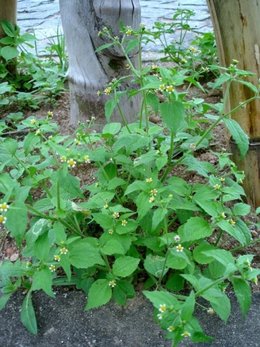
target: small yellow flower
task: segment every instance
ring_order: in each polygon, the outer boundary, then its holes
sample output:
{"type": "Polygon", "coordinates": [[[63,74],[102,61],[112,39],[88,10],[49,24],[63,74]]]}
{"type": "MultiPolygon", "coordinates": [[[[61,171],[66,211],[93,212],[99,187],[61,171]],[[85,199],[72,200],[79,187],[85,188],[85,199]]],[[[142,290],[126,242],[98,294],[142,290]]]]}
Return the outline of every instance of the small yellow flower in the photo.
{"type": "Polygon", "coordinates": [[[113,280],[109,281],[108,286],[109,284],[109,287],[113,288],[117,285],[116,280],[113,280]]]}
{"type": "Polygon", "coordinates": [[[55,272],[56,270],[56,266],[52,264],[52,265],[49,266],[49,270],[52,272],[55,272]]]}
{"type": "Polygon", "coordinates": [[[52,119],[53,117],[53,112],[52,111],[48,111],[47,114],[47,118],[52,119]]]}
{"type": "Polygon", "coordinates": [[[123,225],[121,226],[126,226],[128,222],[125,220],[123,220],[121,224],[123,225]]]}
{"type": "Polygon", "coordinates": [[[153,181],[153,179],[151,178],[146,178],[146,183],[152,183],[153,181]]]}
{"type": "Polygon", "coordinates": [[[181,62],[185,64],[187,63],[187,60],[184,58],[183,59],[182,57],[181,62]]]}
{"type": "Polygon", "coordinates": [[[35,135],[41,135],[41,130],[39,129],[37,129],[35,133],[35,135]]]}
{"type": "Polygon", "coordinates": [[[223,177],[221,177],[220,180],[223,184],[225,182],[225,178],[223,177]]]}
{"type": "Polygon", "coordinates": [[[5,216],[1,215],[0,216],[0,224],[5,224],[7,219],[5,216]]]}
{"type": "Polygon", "coordinates": [[[85,163],[87,164],[91,163],[91,161],[89,155],[85,155],[84,158],[83,158],[85,163]]]}
{"type": "Polygon", "coordinates": [[[129,26],[127,26],[126,29],[127,29],[125,33],[126,33],[127,36],[129,36],[133,34],[133,29],[129,26]]]}
{"type": "Polygon", "coordinates": [[[214,190],[220,190],[221,189],[221,185],[220,184],[216,184],[213,186],[214,190]]]}
{"type": "Polygon", "coordinates": [[[169,85],[165,87],[165,89],[169,94],[170,92],[170,94],[174,92],[174,89],[173,85],[169,85]]]}
{"type": "Polygon", "coordinates": [[[195,53],[199,52],[198,51],[198,49],[192,46],[190,47],[189,48],[190,52],[195,53]]]}
{"type": "Polygon", "coordinates": [[[181,335],[182,336],[186,338],[186,337],[190,337],[191,335],[188,331],[184,331],[181,335]]]}
{"type": "Polygon", "coordinates": [[[68,253],[68,249],[66,247],[62,247],[60,250],[60,254],[65,255],[68,253]]]}
{"type": "Polygon", "coordinates": [[[149,203],[153,203],[155,201],[155,197],[153,196],[149,198],[149,203]]]}
{"type": "Polygon", "coordinates": [[[170,326],[166,329],[170,332],[173,332],[175,329],[175,327],[171,325],[172,326],[170,326]]]}
{"type": "Polygon", "coordinates": [[[176,251],[179,252],[183,252],[184,248],[184,247],[180,244],[176,246],[176,251]]]}
{"type": "Polygon", "coordinates": [[[166,312],[167,308],[166,304],[163,304],[159,305],[159,312],[162,312],[160,313],[166,312]]]}
{"type": "Polygon", "coordinates": [[[37,123],[36,118],[35,120],[34,118],[30,120],[31,125],[35,125],[37,123]]]}
{"type": "Polygon", "coordinates": [[[163,92],[165,89],[165,85],[163,84],[162,83],[159,87],[159,91],[163,92]]]}
{"type": "Polygon", "coordinates": [[[67,160],[67,163],[70,168],[74,168],[76,165],[76,161],[71,158],[72,159],[67,160]]]}
{"type": "Polygon", "coordinates": [[[59,255],[54,255],[54,260],[58,262],[60,262],[61,258],[59,255]]]}
{"type": "Polygon", "coordinates": [[[81,143],[79,139],[74,139],[75,144],[77,145],[81,145],[81,143]]]}
{"type": "Polygon", "coordinates": [[[118,212],[114,212],[113,215],[114,220],[115,219],[119,218],[119,216],[120,216],[118,212]]]}
{"type": "Polygon", "coordinates": [[[189,148],[192,150],[196,150],[196,144],[193,143],[189,145],[189,148]]]}
{"type": "Polygon", "coordinates": [[[224,219],[226,219],[226,215],[223,211],[221,214],[221,217],[224,219]]]}
{"type": "Polygon", "coordinates": [[[106,95],[110,95],[112,91],[112,88],[111,87],[107,87],[106,89],[105,87],[104,94],[106,95]]]}
{"type": "Polygon", "coordinates": [[[61,155],[60,160],[62,163],[67,161],[67,160],[66,156],[62,156],[61,155]]]}
{"type": "Polygon", "coordinates": [[[157,314],[157,318],[160,320],[162,320],[163,316],[162,314],[157,314]]]}
{"type": "Polygon", "coordinates": [[[105,209],[107,209],[109,207],[108,203],[105,203],[103,207],[105,209]]]}
{"type": "Polygon", "coordinates": [[[158,65],[154,64],[152,64],[151,69],[154,70],[158,69],[158,65]]]}
{"type": "Polygon", "coordinates": [[[158,192],[157,189],[152,189],[150,192],[151,196],[156,196],[158,192]]]}
{"type": "Polygon", "coordinates": [[[231,219],[228,220],[228,221],[233,227],[236,223],[236,221],[231,218],[231,219]]]}
{"type": "Polygon", "coordinates": [[[2,212],[6,212],[7,211],[9,207],[7,203],[3,202],[4,203],[0,204],[0,211],[2,212]]]}
{"type": "Polygon", "coordinates": [[[108,232],[111,236],[114,232],[113,229],[109,229],[108,232]]]}

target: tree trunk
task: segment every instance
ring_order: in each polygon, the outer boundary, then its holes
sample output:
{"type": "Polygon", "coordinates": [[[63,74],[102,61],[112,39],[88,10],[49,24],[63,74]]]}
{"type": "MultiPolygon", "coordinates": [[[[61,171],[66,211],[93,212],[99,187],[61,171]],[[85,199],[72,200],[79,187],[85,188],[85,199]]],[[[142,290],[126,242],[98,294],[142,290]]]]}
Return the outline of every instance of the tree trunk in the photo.
{"type": "MultiPolygon", "coordinates": [[[[15,0],[0,0],[0,21],[2,20],[6,20],[11,22],[14,24],[16,24],[17,3],[17,1],[15,0]]],[[[4,34],[1,27],[0,28],[0,38],[4,34]]]]}
{"type": "MultiPolygon", "coordinates": [[[[256,76],[248,78],[255,86],[259,86],[260,70],[260,4],[260,0],[207,0],[213,22],[220,61],[223,66],[229,66],[235,58],[238,62],[238,68],[254,72],[256,76]]],[[[248,196],[249,202],[255,207],[260,205],[260,157],[259,153],[260,149],[260,100],[255,100],[243,108],[232,114],[232,118],[236,120],[248,135],[251,143],[249,152],[244,160],[237,160],[237,153],[234,153],[234,159],[241,169],[245,170],[246,178],[244,186],[248,196]]],[[[237,83],[233,83],[230,88],[228,111],[239,105],[239,103],[253,96],[252,91],[245,86],[237,83]]]]}
{"type": "MultiPolygon", "coordinates": [[[[105,95],[98,96],[96,92],[105,90],[107,84],[113,79],[130,73],[126,68],[127,64],[126,60],[119,51],[112,48],[107,49],[98,53],[95,52],[97,48],[105,43],[98,33],[105,27],[110,28],[115,36],[119,36],[119,27],[120,23],[136,28],[140,26],[140,6],[138,0],[72,0],[60,0],[60,6],[62,23],[66,40],[69,59],[69,70],[68,74],[70,89],[71,123],[75,125],[78,121],[90,119],[93,115],[96,119],[96,128],[100,128],[101,125],[105,123],[104,109],[104,105],[107,98],[105,95]]],[[[139,107],[139,102],[137,98],[127,100],[126,98],[121,102],[121,106],[129,122],[135,120],[139,107]]],[[[113,114],[112,120],[122,121],[118,114],[113,114]]],[[[132,61],[136,66],[136,58],[132,56],[132,61]]],[[[130,87],[126,84],[124,88],[130,87]]]]}

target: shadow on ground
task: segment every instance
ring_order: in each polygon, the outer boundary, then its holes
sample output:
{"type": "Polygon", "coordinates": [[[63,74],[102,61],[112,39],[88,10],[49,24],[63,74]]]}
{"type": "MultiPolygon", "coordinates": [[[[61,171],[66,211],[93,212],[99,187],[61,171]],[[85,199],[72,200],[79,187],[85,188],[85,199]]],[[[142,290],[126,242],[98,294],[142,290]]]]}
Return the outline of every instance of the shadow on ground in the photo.
{"type": "MultiPolygon", "coordinates": [[[[100,309],[89,312],[84,312],[85,298],[82,293],[73,291],[63,292],[57,292],[55,301],[42,293],[38,293],[33,297],[38,319],[39,331],[38,336],[33,336],[26,331],[20,322],[19,315],[19,310],[22,300],[22,294],[15,295],[5,309],[0,312],[0,347],[6,347],[94,347],[171,347],[170,342],[164,340],[163,334],[153,321],[153,308],[141,296],[129,302],[125,308],[121,308],[113,304],[108,305],[100,309]]],[[[243,320],[236,302],[232,297],[233,313],[226,325],[215,316],[209,316],[203,312],[199,312],[199,316],[206,331],[209,335],[215,336],[215,341],[211,344],[193,344],[187,340],[180,346],[185,347],[195,346],[230,347],[259,347],[260,335],[260,316],[259,312],[260,302],[260,293],[255,293],[253,299],[253,303],[248,317],[243,320]]]]}

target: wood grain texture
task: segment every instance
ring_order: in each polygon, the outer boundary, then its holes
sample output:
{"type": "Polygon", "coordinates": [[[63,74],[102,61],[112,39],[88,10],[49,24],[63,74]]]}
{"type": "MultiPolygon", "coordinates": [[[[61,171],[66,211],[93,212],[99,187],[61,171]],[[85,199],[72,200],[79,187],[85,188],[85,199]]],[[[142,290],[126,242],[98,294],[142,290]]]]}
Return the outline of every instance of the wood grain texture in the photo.
{"type": "MultiPolygon", "coordinates": [[[[256,76],[248,79],[257,86],[260,75],[260,0],[207,0],[213,22],[217,43],[220,61],[223,66],[229,66],[233,59],[239,60],[238,67],[242,69],[254,72],[256,76]]],[[[232,117],[237,120],[252,140],[256,140],[260,138],[260,101],[256,100],[234,114],[232,117]]],[[[249,98],[254,94],[245,86],[236,84],[232,84],[229,99],[229,111],[237,106],[240,102],[249,98]]]]}
{"type": "MultiPolygon", "coordinates": [[[[74,125],[80,120],[85,120],[95,116],[97,119],[97,123],[105,124],[104,109],[104,104],[107,98],[106,96],[97,96],[97,90],[104,90],[108,82],[115,78],[123,76],[129,73],[126,68],[127,64],[126,60],[118,49],[112,48],[107,49],[97,54],[96,49],[107,42],[97,34],[105,27],[111,29],[114,35],[119,37],[119,27],[120,23],[136,28],[140,25],[140,8],[139,1],[133,0],[60,0],[60,8],[62,21],[67,47],[69,58],[69,68],[68,75],[70,87],[71,103],[71,121],[74,125]]],[[[122,106],[125,111],[129,121],[133,121],[136,117],[137,111],[139,107],[139,99],[135,98],[129,101],[125,98],[122,102],[122,106]]],[[[121,120],[118,114],[115,114],[113,120],[121,120]]],[[[136,59],[134,55],[131,60],[136,66],[136,59]]],[[[126,83],[123,88],[129,87],[126,83]]]]}

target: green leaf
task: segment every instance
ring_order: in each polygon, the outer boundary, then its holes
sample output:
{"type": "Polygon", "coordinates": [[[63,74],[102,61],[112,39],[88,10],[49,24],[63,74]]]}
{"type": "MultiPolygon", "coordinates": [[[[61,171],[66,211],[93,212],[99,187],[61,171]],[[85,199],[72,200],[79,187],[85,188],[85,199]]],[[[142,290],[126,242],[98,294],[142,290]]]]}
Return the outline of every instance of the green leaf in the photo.
{"type": "Polygon", "coordinates": [[[169,307],[173,306],[176,311],[179,307],[180,306],[178,301],[173,295],[166,291],[152,291],[154,292],[147,291],[143,291],[143,293],[147,299],[148,299],[151,301],[155,308],[159,309],[160,307],[160,305],[165,305],[169,307]]]}
{"type": "Polygon", "coordinates": [[[113,98],[106,101],[105,106],[105,113],[106,121],[109,122],[112,115],[118,103],[118,99],[117,98],[113,98]]]}
{"type": "Polygon", "coordinates": [[[0,298],[0,310],[4,309],[8,301],[13,293],[6,293],[8,294],[3,294],[0,298]]]}
{"type": "Polygon", "coordinates": [[[95,214],[92,214],[94,220],[104,229],[109,229],[113,227],[114,220],[113,220],[112,216],[105,214],[97,213],[93,213],[95,214]]]}
{"type": "Polygon", "coordinates": [[[5,20],[1,20],[0,24],[5,34],[10,37],[15,37],[17,34],[15,28],[15,26],[9,21],[5,20]]]}
{"type": "Polygon", "coordinates": [[[115,194],[114,192],[101,192],[96,194],[89,199],[87,203],[83,203],[79,206],[81,206],[85,208],[95,209],[96,208],[103,208],[104,205],[112,200],[115,194]]]}
{"type": "Polygon", "coordinates": [[[104,135],[108,134],[111,135],[115,135],[120,131],[121,127],[121,123],[109,123],[108,125],[107,123],[103,129],[102,134],[104,135]]]}
{"type": "Polygon", "coordinates": [[[23,324],[28,330],[30,332],[35,335],[37,334],[37,323],[34,308],[32,302],[31,296],[31,292],[29,291],[25,298],[24,298],[21,310],[21,321],[23,324]]]}
{"type": "Polygon", "coordinates": [[[217,223],[217,224],[221,229],[225,231],[234,238],[242,245],[246,245],[246,240],[245,236],[242,231],[238,228],[237,223],[235,225],[231,225],[227,220],[223,220],[217,223]]]}
{"type": "Polygon", "coordinates": [[[92,284],[88,293],[88,299],[87,304],[85,308],[86,310],[90,310],[90,309],[99,307],[109,302],[112,296],[112,290],[107,279],[99,279],[92,284]]]}
{"type": "Polygon", "coordinates": [[[231,252],[221,249],[212,249],[202,252],[208,257],[209,257],[213,258],[226,267],[231,264],[234,264],[234,259],[231,252]]]}
{"type": "Polygon", "coordinates": [[[181,237],[182,242],[198,240],[203,238],[208,237],[212,234],[213,231],[211,226],[207,221],[200,217],[191,217],[184,225],[181,237]]]}
{"type": "Polygon", "coordinates": [[[18,52],[17,48],[9,46],[7,46],[3,47],[0,51],[0,56],[1,56],[7,61],[11,60],[15,58],[19,55],[19,50],[18,52]]]}
{"type": "Polygon", "coordinates": [[[32,279],[32,286],[31,288],[33,291],[38,290],[42,290],[48,295],[52,297],[56,297],[55,296],[52,290],[52,274],[50,270],[46,268],[44,269],[42,269],[35,272],[32,279]]]}
{"type": "Polygon", "coordinates": [[[191,318],[195,308],[195,295],[193,291],[192,291],[186,300],[182,307],[181,314],[181,316],[182,320],[189,321],[191,318]]]}
{"type": "Polygon", "coordinates": [[[238,122],[237,122],[233,119],[229,119],[225,118],[224,121],[224,123],[228,129],[233,139],[236,143],[239,149],[242,156],[244,157],[246,154],[249,148],[249,139],[247,135],[241,127],[238,122]]]}
{"type": "Polygon", "coordinates": [[[144,181],[137,181],[139,180],[135,181],[127,187],[126,192],[125,190],[125,195],[128,195],[136,191],[141,191],[145,190],[147,185],[146,184],[144,181]]]}
{"type": "Polygon", "coordinates": [[[183,103],[182,103],[178,101],[175,101],[171,103],[161,103],[160,106],[160,110],[162,118],[167,127],[169,128],[171,132],[177,133],[180,129],[184,128],[185,124],[185,111],[183,103]]]}
{"type": "Polygon", "coordinates": [[[235,294],[240,306],[241,312],[245,315],[247,314],[250,308],[251,304],[251,290],[249,284],[244,279],[240,278],[236,278],[234,277],[232,281],[235,294]]]}
{"type": "Polygon", "coordinates": [[[169,211],[165,208],[157,208],[153,214],[152,223],[152,230],[156,230],[156,229],[159,225],[164,219],[168,212],[169,211]]]}
{"type": "Polygon", "coordinates": [[[114,275],[120,277],[127,277],[131,275],[137,268],[140,261],[140,259],[135,258],[128,256],[123,256],[118,258],[117,258],[114,263],[112,269],[114,275]]]}
{"type": "Polygon", "coordinates": [[[251,209],[250,205],[242,203],[238,203],[236,204],[235,204],[233,208],[232,209],[232,210],[234,214],[234,215],[239,216],[245,216],[249,214],[251,209]]]}
{"type": "Polygon", "coordinates": [[[195,261],[200,264],[208,264],[212,262],[214,258],[210,256],[208,256],[204,253],[210,250],[214,250],[215,248],[214,246],[206,242],[203,242],[193,250],[193,256],[195,261]]]}
{"type": "Polygon", "coordinates": [[[222,320],[226,322],[230,315],[231,311],[231,306],[230,301],[226,294],[215,288],[212,288],[208,290],[202,295],[202,297],[210,302],[212,307],[214,310],[222,320]]]}
{"type": "Polygon", "coordinates": [[[99,249],[91,244],[91,243],[87,238],[85,239],[77,240],[73,242],[68,246],[69,252],[69,259],[72,265],[76,267],[77,268],[84,268],[86,269],[95,265],[103,265],[105,264],[99,252],[99,249]]]}
{"type": "Polygon", "coordinates": [[[178,269],[180,270],[186,268],[189,263],[189,260],[187,256],[184,252],[177,252],[175,248],[173,248],[170,252],[167,258],[166,265],[168,267],[172,269],[178,269]]]}
{"type": "Polygon", "coordinates": [[[7,229],[10,231],[11,234],[15,239],[19,246],[23,240],[24,236],[27,226],[27,210],[26,206],[22,203],[17,202],[10,207],[6,214],[7,219],[6,224],[7,229]]]}
{"type": "Polygon", "coordinates": [[[35,242],[33,246],[33,248],[34,256],[38,258],[39,260],[43,261],[47,261],[49,257],[50,245],[48,234],[48,232],[45,232],[45,233],[39,236],[35,242]]]}
{"type": "Polygon", "coordinates": [[[167,273],[168,269],[166,266],[166,259],[167,258],[156,255],[154,255],[148,254],[144,262],[144,267],[147,272],[158,278],[162,277],[167,273]]]}

